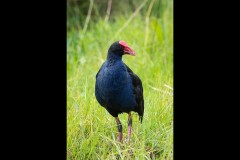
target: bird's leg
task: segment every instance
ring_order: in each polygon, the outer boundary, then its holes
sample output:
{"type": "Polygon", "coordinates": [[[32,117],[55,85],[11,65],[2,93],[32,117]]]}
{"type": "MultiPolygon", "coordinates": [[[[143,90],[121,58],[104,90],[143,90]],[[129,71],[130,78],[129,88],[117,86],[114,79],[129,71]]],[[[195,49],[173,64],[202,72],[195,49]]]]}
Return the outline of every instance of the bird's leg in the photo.
{"type": "Polygon", "coordinates": [[[118,117],[115,117],[116,123],[117,121],[118,133],[119,131],[118,136],[118,141],[121,142],[122,142],[122,125],[118,117]]]}
{"type": "Polygon", "coordinates": [[[130,141],[131,131],[132,123],[132,119],[131,112],[129,112],[128,116],[129,114],[128,119],[128,137],[127,142],[129,145],[130,141]]]}

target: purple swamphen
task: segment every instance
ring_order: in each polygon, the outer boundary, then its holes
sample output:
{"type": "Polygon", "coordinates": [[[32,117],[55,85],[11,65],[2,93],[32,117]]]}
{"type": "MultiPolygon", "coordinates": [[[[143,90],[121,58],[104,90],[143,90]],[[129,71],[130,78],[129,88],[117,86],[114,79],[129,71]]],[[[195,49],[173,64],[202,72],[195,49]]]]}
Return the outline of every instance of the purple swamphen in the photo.
{"type": "Polygon", "coordinates": [[[128,136],[127,143],[129,143],[131,134],[132,120],[131,111],[138,112],[139,118],[142,124],[142,120],[144,113],[144,105],[143,90],[142,83],[139,77],[135,74],[133,72],[122,60],[122,56],[125,54],[136,56],[135,52],[128,46],[126,42],[121,40],[112,44],[109,49],[106,61],[102,65],[96,76],[95,93],[96,98],[100,105],[104,107],[115,119],[118,127],[118,141],[122,143],[122,126],[120,121],[117,115],[124,112],[128,114],[128,136]]]}

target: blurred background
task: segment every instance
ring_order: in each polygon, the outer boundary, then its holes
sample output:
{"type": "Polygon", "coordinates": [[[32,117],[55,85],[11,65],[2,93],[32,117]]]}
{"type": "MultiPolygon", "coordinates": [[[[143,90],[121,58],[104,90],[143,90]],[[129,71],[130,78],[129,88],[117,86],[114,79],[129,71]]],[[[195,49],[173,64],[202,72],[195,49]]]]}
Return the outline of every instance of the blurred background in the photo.
{"type": "Polygon", "coordinates": [[[119,0],[121,1],[113,0],[67,0],[67,46],[69,54],[74,54],[74,50],[78,52],[78,55],[84,54],[89,45],[94,52],[97,48],[105,52],[112,43],[120,39],[124,40],[132,46],[138,43],[138,46],[144,47],[144,52],[152,53],[156,47],[163,56],[167,56],[161,51],[168,47],[172,50],[173,30],[173,0],[119,0]],[[79,42],[79,45],[75,45],[74,42],[79,42]]]}
{"type": "Polygon", "coordinates": [[[91,16],[91,20],[90,24],[95,24],[93,23],[100,19],[104,19],[107,21],[114,22],[114,20],[118,19],[119,15],[121,17],[127,17],[132,14],[138,9],[139,10],[136,15],[142,16],[144,19],[147,16],[159,18],[163,17],[164,12],[168,12],[168,13],[170,17],[168,18],[172,18],[173,1],[171,0],[145,0],[147,1],[139,0],[118,0],[120,1],[114,0],[67,0],[67,16],[68,20],[67,23],[68,31],[71,27],[75,26],[77,30],[77,28],[83,28],[86,20],[87,15],[91,16]]]}
{"type": "MultiPolygon", "coordinates": [[[[67,0],[67,159],[115,159],[118,154],[121,159],[173,159],[173,0],[67,0]],[[117,144],[115,140],[117,134],[117,130],[114,118],[109,115],[96,101],[94,92],[95,82],[95,76],[102,64],[106,59],[108,49],[111,44],[119,40],[123,40],[136,52],[136,56],[123,56],[123,60],[142,80],[144,91],[145,110],[143,124],[139,123],[137,114],[133,114],[133,136],[130,146],[117,144]],[[132,155],[128,154],[131,149],[132,155]]],[[[123,125],[123,134],[127,134],[127,114],[121,114],[119,117],[123,125]]]]}

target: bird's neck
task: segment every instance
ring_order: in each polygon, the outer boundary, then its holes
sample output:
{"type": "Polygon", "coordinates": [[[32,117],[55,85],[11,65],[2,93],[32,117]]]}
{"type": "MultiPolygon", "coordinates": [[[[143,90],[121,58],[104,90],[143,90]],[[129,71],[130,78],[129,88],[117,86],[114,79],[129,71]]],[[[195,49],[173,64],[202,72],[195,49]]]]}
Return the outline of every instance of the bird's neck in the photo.
{"type": "Polygon", "coordinates": [[[118,55],[113,53],[108,53],[107,60],[109,62],[114,63],[118,61],[122,61],[122,55],[118,55]]]}

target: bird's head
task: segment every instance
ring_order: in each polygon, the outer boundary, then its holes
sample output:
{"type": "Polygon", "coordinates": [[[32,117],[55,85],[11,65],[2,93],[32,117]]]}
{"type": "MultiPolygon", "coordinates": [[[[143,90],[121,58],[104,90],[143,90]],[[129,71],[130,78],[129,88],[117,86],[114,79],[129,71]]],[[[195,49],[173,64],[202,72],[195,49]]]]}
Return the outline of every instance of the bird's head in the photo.
{"type": "Polygon", "coordinates": [[[127,43],[121,40],[118,41],[113,43],[110,47],[108,51],[108,53],[112,53],[117,54],[121,56],[125,54],[126,54],[130,55],[135,56],[136,54],[128,45],[127,43]]]}

